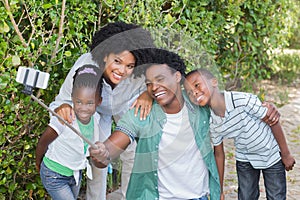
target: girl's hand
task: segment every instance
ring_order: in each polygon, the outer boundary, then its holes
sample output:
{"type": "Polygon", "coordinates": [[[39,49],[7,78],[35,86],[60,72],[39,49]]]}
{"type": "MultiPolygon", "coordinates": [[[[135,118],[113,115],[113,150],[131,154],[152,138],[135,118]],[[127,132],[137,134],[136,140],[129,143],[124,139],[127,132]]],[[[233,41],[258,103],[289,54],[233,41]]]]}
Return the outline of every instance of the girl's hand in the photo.
{"type": "MultiPolygon", "coordinates": [[[[70,123],[71,125],[72,121],[74,121],[76,117],[75,116],[74,110],[72,108],[69,104],[63,104],[61,105],[57,108],[55,110],[56,113],[69,123],[70,123]]],[[[64,123],[62,122],[61,122],[62,124],[64,123]]]]}
{"type": "Polygon", "coordinates": [[[148,93],[149,92],[145,91],[137,98],[130,108],[131,109],[135,107],[135,116],[137,116],[138,112],[139,108],[140,110],[140,120],[145,120],[148,114],[150,113],[152,106],[153,99],[151,97],[148,93]]]}

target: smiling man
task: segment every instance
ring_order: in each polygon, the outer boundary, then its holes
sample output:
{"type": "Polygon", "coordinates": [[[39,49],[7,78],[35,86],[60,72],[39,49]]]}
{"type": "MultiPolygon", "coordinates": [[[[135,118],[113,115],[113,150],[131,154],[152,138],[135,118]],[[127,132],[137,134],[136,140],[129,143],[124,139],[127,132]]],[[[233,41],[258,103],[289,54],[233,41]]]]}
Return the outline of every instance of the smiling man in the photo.
{"type": "Polygon", "coordinates": [[[107,156],[109,152],[110,158],[114,158],[124,151],[131,142],[138,138],[138,143],[136,151],[134,167],[131,176],[127,192],[127,199],[133,200],[137,199],[184,200],[188,199],[199,200],[206,200],[210,197],[211,200],[220,200],[220,184],[216,165],[212,148],[210,144],[209,129],[209,111],[207,107],[201,107],[193,105],[186,96],[181,87],[183,77],[186,67],[184,63],[177,54],[161,49],[148,49],[140,52],[144,57],[143,62],[146,63],[145,71],[147,91],[154,99],[152,110],[145,120],[142,121],[134,116],[134,110],[128,111],[121,119],[112,135],[103,143],[97,142],[98,149],[90,149],[90,153],[96,166],[101,168],[106,166],[108,161],[107,156]]]}

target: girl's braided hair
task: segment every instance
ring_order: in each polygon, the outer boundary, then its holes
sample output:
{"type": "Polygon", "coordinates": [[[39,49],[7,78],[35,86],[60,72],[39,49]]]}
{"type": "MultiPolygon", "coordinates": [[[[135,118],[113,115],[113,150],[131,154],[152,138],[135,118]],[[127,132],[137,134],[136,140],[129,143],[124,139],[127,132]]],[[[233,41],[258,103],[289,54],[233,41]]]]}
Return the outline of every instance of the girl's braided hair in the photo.
{"type": "Polygon", "coordinates": [[[103,72],[101,69],[94,65],[88,64],[86,64],[76,70],[75,74],[73,77],[73,83],[72,94],[75,90],[76,89],[84,87],[92,88],[96,89],[96,95],[100,95],[98,96],[101,97],[102,89],[102,76],[103,72]]]}

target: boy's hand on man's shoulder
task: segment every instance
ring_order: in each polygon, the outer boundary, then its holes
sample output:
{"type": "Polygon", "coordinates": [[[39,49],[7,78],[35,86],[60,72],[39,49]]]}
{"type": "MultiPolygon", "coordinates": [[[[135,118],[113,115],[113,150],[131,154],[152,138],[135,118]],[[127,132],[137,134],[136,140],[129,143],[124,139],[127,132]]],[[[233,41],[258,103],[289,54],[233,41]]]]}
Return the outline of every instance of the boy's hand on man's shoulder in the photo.
{"type": "Polygon", "coordinates": [[[263,101],[262,106],[269,108],[268,109],[266,116],[263,119],[263,121],[271,126],[275,125],[279,120],[280,118],[280,114],[277,108],[273,103],[269,102],[264,102],[263,101]]]}

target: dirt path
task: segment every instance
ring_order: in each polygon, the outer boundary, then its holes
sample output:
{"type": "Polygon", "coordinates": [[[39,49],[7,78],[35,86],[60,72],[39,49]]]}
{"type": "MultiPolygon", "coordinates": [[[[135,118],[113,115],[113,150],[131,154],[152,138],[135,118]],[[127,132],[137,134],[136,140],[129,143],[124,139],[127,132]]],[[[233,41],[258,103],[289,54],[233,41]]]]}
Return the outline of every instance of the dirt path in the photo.
{"type": "MultiPolygon", "coordinates": [[[[285,88],[288,92],[289,103],[278,109],[280,110],[281,116],[281,123],[285,132],[286,138],[288,142],[289,148],[292,154],[296,160],[296,165],[292,171],[287,172],[287,200],[300,200],[300,87],[294,87],[292,88],[285,88]]],[[[226,162],[225,181],[224,188],[226,200],[237,199],[237,179],[235,167],[234,150],[232,141],[227,141],[226,146],[226,162]]],[[[266,199],[265,194],[262,177],[261,176],[260,188],[261,192],[260,199],[262,200],[266,199]]],[[[275,90],[274,94],[279,94],[275,90]]]]}

